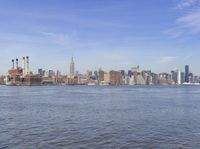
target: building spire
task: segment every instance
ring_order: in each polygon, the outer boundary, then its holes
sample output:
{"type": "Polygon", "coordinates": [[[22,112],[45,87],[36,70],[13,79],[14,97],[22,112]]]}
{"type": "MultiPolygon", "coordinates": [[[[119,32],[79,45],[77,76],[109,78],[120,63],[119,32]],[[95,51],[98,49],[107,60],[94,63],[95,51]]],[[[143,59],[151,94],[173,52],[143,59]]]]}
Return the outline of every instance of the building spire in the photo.
{"type": "Polygon", "coordinates": [[[71,57],[70,70],[70,76],[74,76],[75,72],[75,66],[73,56],[71,57]]]}

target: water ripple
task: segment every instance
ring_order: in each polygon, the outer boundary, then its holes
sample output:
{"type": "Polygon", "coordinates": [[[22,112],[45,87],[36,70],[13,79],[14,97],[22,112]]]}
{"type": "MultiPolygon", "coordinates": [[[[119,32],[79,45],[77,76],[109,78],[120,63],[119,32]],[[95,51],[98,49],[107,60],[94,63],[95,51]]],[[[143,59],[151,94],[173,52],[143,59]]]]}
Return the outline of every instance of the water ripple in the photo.
{"type": "Polygon", "coordinates": [[[170,149],[177,148],[188,149],[199,148],[200,144],[200,99],[200,87],[158,87],[160,86],[142,87],[139,86],[135,87],[124,86],[118,87],[103,87],[97,86],[93,87],[81,86],[67,86],[57,87],[53,86],[47,87],[6,87],[0,86],[0,149],[14,148],[19,149],[24,148],[33,149],[38,148],[61,149],[65,148],[74,149],[82,148],[83,149],[107,148],[126,149],[134,148],[155,149],[165,148],[170,149]]]}

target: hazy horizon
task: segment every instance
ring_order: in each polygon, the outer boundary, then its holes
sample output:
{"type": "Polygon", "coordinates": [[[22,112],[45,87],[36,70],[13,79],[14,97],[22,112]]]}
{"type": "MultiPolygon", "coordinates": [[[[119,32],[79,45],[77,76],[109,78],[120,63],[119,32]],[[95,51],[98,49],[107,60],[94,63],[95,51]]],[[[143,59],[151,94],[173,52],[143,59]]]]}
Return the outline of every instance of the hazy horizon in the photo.
{"type": "Polygon", "coordinates": [[[198,65],[199,61],[198,55],[200,54],[199,48],[200,30],[200,0],[153,0],[149,1],[143,0],[103,0],[99,1],[87,0],[84,1],[80,0],[73,1],[67,0],[50,0],[42,1],[36,0],[32,1],[22,0],[15,0],[11,1],[5,0],[0,0],[0,18],[1,22],[0,27],[0,74],[5,74],[10,67],[12,58],[19,58],[21,64],[23,56],[30,55],[30,69],[36,72],[38,68],[58,70],[65,74],[69,72],[70,57],[74,57],[76,69],[81,72],[102,68],[106,70],[113,69],[118,70],[123,69],[127,70],[138,65],[143,69],[150,69],[154,72],[168,72],[176,68],[184,72],[184,65],[190,65],[191,71],[198,75],[200,74],[200,70],[198,65]]]}

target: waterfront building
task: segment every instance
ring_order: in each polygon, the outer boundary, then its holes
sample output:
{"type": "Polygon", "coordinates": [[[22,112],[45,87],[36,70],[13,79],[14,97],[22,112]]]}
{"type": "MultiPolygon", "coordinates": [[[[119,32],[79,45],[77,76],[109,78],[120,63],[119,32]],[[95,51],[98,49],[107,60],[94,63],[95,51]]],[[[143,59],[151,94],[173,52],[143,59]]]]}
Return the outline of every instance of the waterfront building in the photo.
{"type": "Polygon", "coordinates": [[[179,85],[183,83],[185,79],[183,77],[183,73],[177,69],[178,70],[175,70],[171,71],[170,78],[170,79],[172,82],[172,84],[178,84],[179,85]]]}
{"type": "Polygon", "coordinates": [[[68,79],[68,80],[67,84],[70,85],[78,85],[79,80],[78,77],[79,76],[72,76],[74,77],[70,76],[68,79]]]}
{"type": "Polygon", "coordinates": [[[145,83],[143,84],[148,85],[152,84],[152,82],[151,71],[149,70],[145,71],[144,69],[141,73],[143,79],[145,83]]]}
{"type": "Polygon", "coordinates": [[[182,85],[185,81],[185,73],[183,72],[181,72],[181,83],[182,85]]]}
{"type": "Polygon", "coordinates": [[[4,84],[5,82],[4,83],[5,77],[6,76],[0,76],[0,85],[4,84]]]}
{"type": "Polygon", "coordinates": [[[99,69],[99,73],[98,82],[100,85],[109,85],[110,84],[110,80],[109,73],[106,72],[101,69],[99,69]]]}
{"type": "Polygon", "coordinates": [[[152,84],[157,85],[159,81],[159,78],[158,74],[154,73],[151,73],[152,80],[152,84]]]}
{"type": "Polygon", "coordinates": [[[98,79],[99,81],[100,84],[103,80],[104,82],[104,72],[101,68],[99,71],[99,76],[98,74],[99,77],[98,79]]]}
{"type": "Polygon", "coordinates": [[[22,66],[26,69],[24,70],[23,68],[19,67],[18,63],[18,59],[16,59],[16,65],[15,67],[14,59],[12,59],[12,68],[8,70],[8,74],[4,80],[5,80],[5,84],[8,85],[41,85],[42,77],[39,75],[33,75],[33,73],[29,71],[29,58],[27,55],[25,59],[25,57],[23,57],[23,62],[25,65],[26,66],[22,66]],[[24,73],[25,71],[26,73],[26,74],[24,73]],[[24,61],[25,60],[27,61],[24,61]]]}
{"type": "Polygon", "coordinates": [[[194,82],[193,78],[194,80],[193,76],[193,73],[189,73],[189,83],[193,83],[194,82]]]}
{"type": "Polygon", "coordinates": [[[61,80],[61,84],[65,84],[66,85],[68,81],[68,76],[66,75],[62,75],[61,78],[62,82],[61,80]]]}
{"type": "Polygon", "coordinates": [[[62,76],[60,71],[58,69],[56,72],[55,80],[55,84],[61,84],[62,82],[62,76]]]}
{"type": "Polygon", "coordinates": [[[179,70],[177,73],[177,83],[178,85],[182,84],[181,76],[181,72],[179,70]]]}
{"type": "Polygon", "coordinates": [[[141,74],[143,79],[145,83],[143,84],[148,85],[152,84],[151,70],[144,70],[140,72],[142,73],[141,74]]]}
{"type": "Polygon", "coordinates": [[[130,78],[133,74],[132,70],[128,70],[128,75],[130,78]]]}
{"type": "Polygon", "coordinates": [[[171,79],[171,75],[170,75],[167,73],[161,73],[159,74],[159,78],[158,82],[160,85],[164,85],[173,84],[173,81],[171,79]]]}
{"type": "Polygon", "coordinates": [[[48,73],[48,77],[52,77],[55,76],[55,72],[53,70],[49,70],[48,73]]]}
{"type": "Polygon", "coordinates": [[[109,76],[110,80],[109,78],[110,85],[121,85],[122,83],[122,76],[121,72],[112,70],[109,72],[109,76]]]}
{"type": "Polygon", "coordinates": [[[126,76],[125,71],[126,70],[121,70],[120,72],[123,78],[125,78],[125,74],[126,76]]]}
{"type": "Polygon", "coordinates": [[[87,79],[90,80],[91,79],[93,74],[92,71],[88,70],[87,71],[87,79]]]}
{"type": "Polygon", "coordinates": [[[133,76],[129,77],[129,85],[136,85],[136,83],[135,76],[131,75],[133,76]]]}
{"type": "Polygon", "coordinates": [[[104,79],[103,84],[105,85],[109,85],[110,83],[110,73],[106,72],[104,72],[104,79]]]}
{"type": "Polygon", "coordinates": [[[79,74],[78,77],[78,84],[83,85],[87,84],[87,76],[82,74],[79,74]]]}
{"type": "Polygon", "coordinates": [[[98,71],[96,70],[95,69],[94,74],[95,80],[98,80],[99,75],[98,77],[98,71]]]}
{"type": "Polygon", "coordinates": [[[172,80],[173,84],[177,84],[178,82],[178,70],[173,70],[172,72],[171,70],[170,77],[169,75],[171,82],[172,80]]]}
{"type": "Polygon", "coordinates": [[[45,71],[44,70],[40,68],[39,70],[38,68],[38,74],[42,76],[43,76],[45,75],[45,71]]]}
{"type": "Polygon", "coordinates": [[[124,85],[129,85],[130,79],[130,77],[126,75],[124,79],[124,83],[123,81],[124,85]]]}
{"type": "Polygon", "coordinates": [[[145,81],[141,74],[138,74],[137,76],[137,80],[136,84],[139,85],[145,85],[145,81]]]}
{"type": "Polygon", "coordinates": [[[120,70],[120,72],[122,76],[122,84],[126,84],[127,81],[125,80],[127,79],[126,76],[125,70],[120,70]]]}

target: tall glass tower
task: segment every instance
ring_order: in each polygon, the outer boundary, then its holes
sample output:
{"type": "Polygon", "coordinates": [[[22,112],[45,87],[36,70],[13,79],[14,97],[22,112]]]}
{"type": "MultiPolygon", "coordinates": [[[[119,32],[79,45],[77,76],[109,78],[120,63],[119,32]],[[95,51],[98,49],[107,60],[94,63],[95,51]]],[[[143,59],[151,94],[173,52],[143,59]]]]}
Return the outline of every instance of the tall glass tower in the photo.
{"type": "Polygon", "coordinates": [[[189,83],[189,65],[185,65],[185,82],[189,83]]]}

